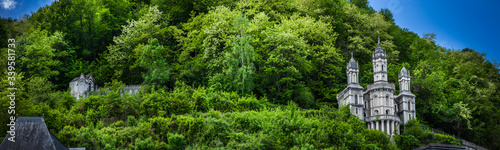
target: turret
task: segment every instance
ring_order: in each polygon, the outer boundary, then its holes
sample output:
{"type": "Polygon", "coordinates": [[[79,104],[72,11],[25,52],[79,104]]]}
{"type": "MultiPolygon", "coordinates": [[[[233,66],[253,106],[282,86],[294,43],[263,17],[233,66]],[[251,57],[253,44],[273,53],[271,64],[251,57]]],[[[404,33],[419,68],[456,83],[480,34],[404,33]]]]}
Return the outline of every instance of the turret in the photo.
{"type": "Polygon", "coordinates": [[[411,119],[415,118],[415,96],[410,90],[410,84],[411,78],[409,70],[406,69],[403,62],[403,66],[399,74],[400,93],[399,94],[397,98],[399,106],[399,113],[400,117],[403,121],[403,123],[405,123],[411,119]]]}
{"type": "Polygon", "coordinates": [[[403,62],[403,67],[400,72],[399,75],[399,77],[400,91],[410,91],[410,80],[411,80],[410,76],[410,72],[406,70],[405,66],[404,68],[404,64],[403,62]]]}
{"type": "Polygon", "coordinates": [[[376,49],[375,49],[373,53],[372,60],[373,68],[374,82],[387,82],[387,57],[386,52],[380,45],[380,37],[378,37],[378,45],[376,49]]]}
{"type": "Polygon", "coordinates": [[[354,60],[353,55],[351,52],[351,58],[348,64],[347,65],[347,69],[346,71],[348,79],[348,84],[359,84],[358,80],[358,76],[359,70],[357,62],[354,60]]]}

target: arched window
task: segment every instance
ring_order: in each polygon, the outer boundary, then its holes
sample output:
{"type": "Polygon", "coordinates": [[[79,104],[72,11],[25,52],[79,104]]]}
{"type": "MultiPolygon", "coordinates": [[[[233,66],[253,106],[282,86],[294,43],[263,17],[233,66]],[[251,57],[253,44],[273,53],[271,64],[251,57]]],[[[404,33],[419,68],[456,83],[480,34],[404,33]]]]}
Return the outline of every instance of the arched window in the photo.
{"type": "Polygon", "coordinates": [[[397,105],[394,105],[395,112],[398,112],[397,105]]]}
{"type": "Polygon", "coordinates": [[[374,112],[375,115],[378,115],[379,113],[378,109],[377,111],[376,109],[374,112]]]}
{"type": "Polygon", "coordinates": [[[409,119],[411,119],[411,114],[409,114],[409,119]]]}
{"type": "Polygon", "coordinates": [[[356,114],[358,114],[358,108],[356,108],[356,114]]]}
{"type": "Polygon", "coordinates": [[[411,105],[409,101],[408,103],[408,110],[411,110],[410,105],[411,105]]]}
{"type": "Polygon", "coordinates": [[[386,105],[389,105],[389,96],[386,96],[386,105]]]}
{"type": "Polygon", "coordinates": [[[386,111],[386,115],[389,115],[390,112],[388,108],[386,111]]]}
{"type": "Polygon", "coordinates": [[[355,104],[358,104],[358,95],[355,95],[355,104]]]}
{"type": "Polygon", "coordinates": [[[381,71],[384,71],[384,65],[381,66],[381,71]]]}

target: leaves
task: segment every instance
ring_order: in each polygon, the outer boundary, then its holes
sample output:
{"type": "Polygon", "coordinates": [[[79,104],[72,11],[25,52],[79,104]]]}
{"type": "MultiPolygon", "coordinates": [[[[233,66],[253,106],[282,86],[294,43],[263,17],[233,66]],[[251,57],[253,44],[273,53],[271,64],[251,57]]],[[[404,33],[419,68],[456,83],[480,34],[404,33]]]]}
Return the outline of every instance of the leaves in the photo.
{"type": "Polygon", "coordinates": [[[159,44],[157,38],[149,39],[149,44],[145,46],[139,59],[140,59],[139,65],[148,71],[142,75],[144,79],[147,84],[157,87],[165,86],[169,79],[169,75],[170,69],[166,59],[168,58],[169,50],[165,48],[159,44]]]}

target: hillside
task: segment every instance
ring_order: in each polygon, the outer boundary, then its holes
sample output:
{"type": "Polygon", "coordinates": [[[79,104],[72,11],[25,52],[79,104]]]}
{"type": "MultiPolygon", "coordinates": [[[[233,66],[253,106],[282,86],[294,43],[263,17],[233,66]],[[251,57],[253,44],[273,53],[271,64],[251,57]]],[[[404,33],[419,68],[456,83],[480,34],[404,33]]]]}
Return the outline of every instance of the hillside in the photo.
{"type": "MultiPolygon", "coordinates": [[[[456,50],[437,45],[434,40],[440,36],[432,33],[421,35],[395,25],[391,12],[387,9],[373,10],[365,0],[274,0],[224,1],[201,0],[188,1],[168,0],[59,0],[20,20],[0,19],[0,43],[7,46],[7,39],[16,38],[16,112],[21,116],[44,116],[48,127],[66,146],[94,149],[176,149],[180,148],[199,149],[215,148],[246,149],[339,149],[410,149],[429,143],[460,144],[458,137],[491,149],[500,149],[500,84],[499,63],[487,61],[485,55],[471,48],[456,50]],[[394,143],[382,132],[367,129],[363,122],[350,114],[348,108],[338,108],[336,95],[347,86],[346,65],[352,53],[358,62],[360,84],[364,87],[373,81],[372,51],[377,47],[377,36],[381,41],[381,45],[387,52],[389,81],[399,87],[397,79],[403,64],[411,73],[411,88],[416,97],[416,119],[405,126],[407,130],[394,137],[394,143]],[[75,100],[69,92],[69,81],[91,71],[97,87],[106,87],[108,94],[75,100]],[[142,85],[138,94],[120,96],[119,90],[125,85],[142,85]],[[434,134],[420,128],[420,123],[453,135],[434,134]]],[[[0,93],[8,96],[7,59],[1,59],[0,93]]],[[[10,102],[9,97],[1,96],[1,111],[5,112],[10,102]]],[[[10,115],[1,112],[0,122],[8,124],[10,115]]],[[[3,46],[0,53],[1,58],[7,58],[7,47],[3,46]]],[[[5,134],[9,126],[1,126],[1,131],[5,134]]]]}

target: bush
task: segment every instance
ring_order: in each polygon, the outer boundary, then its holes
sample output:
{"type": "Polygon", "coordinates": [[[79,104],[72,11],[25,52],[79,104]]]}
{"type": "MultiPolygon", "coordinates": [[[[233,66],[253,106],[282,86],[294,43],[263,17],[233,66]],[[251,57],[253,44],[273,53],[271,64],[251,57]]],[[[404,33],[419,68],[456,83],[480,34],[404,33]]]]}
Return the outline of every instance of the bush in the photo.
{"type": "Polygon", "coordinates": [[[184,136],[177,134],[168,134],[168,143],[170,147],[170,149],[185,149],[186,145],[186,141],[184,140],[184,136]]]}
{"type": "Polygon", "coordinates": [[[114,121],[113,126],[118,127],[123,127],[124,123],[124,122],[120,120],[120,121],[115,122],[114,121]]]}
{"type": "Polygon", "coordinates": [[[418,139],[412,135],[399,135],[395,137],[398,148],[399,148],[403,150],[409,150],[417,148],[421,145],[418,144],[420,143],[418,139]]]}
{"type": "Polygon", "coordinates": [[[260,101],[256,98],[252,96],[250,97],[240,97],[237,102],[236,107],[238,111],[256,110],[260,110],[258,109],[265,107],[265,103],[267,99],[264,98],[262,101],[260,101]]]}
{"type": "Polygon", "coordinates": [[[151,137],[148,138],[144,140],[136,139],[135,142],[135,150],[149,150],[154,149],[154,144],[151,137]]]}
{"type": "Polygon", "coordinates": [[[433,139],[436,143],[447,144],[461,145],[460,143],[456,141],[455,137],[454,137],[450,135],[445,135],[437,133],[434,134],[434,139],[433,139]]]}
{"type": "Polygon", "coordinates": [[[136,126],[137,125],[137,121],[135,117],[133,116],[128,116],[127,119],[127,126],[136,126]]]}

